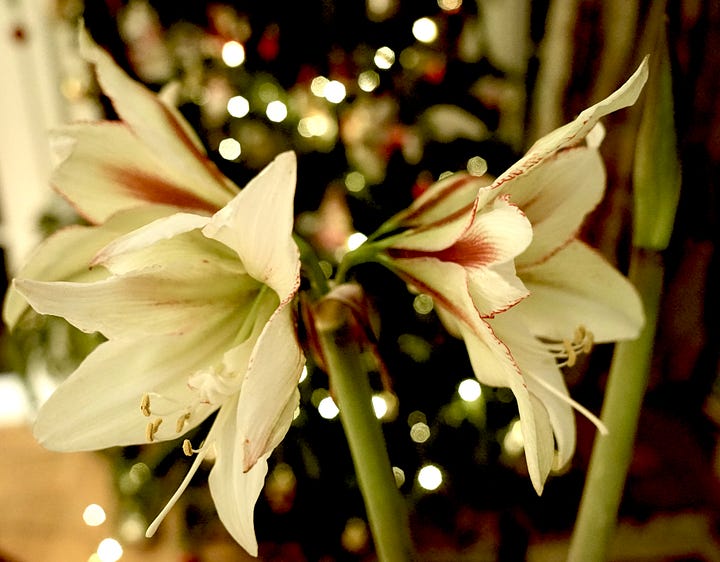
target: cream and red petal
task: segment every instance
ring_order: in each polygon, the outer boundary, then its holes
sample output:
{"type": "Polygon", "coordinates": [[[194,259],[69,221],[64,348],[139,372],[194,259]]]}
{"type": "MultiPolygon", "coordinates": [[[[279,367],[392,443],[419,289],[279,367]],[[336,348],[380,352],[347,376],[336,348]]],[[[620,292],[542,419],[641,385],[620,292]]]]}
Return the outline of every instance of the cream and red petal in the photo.
{"type": "MultiPolygon", "coordinates": [[[[101,279],[107,276],[107,271],[101,268],[91,268],[91,263],[95,255],[101,248],[120,236],[171,212],[172,209],[160,206],[149,206],[141,210],[121,212],[111,217],[104,225],[95,227],[73,226],[60,230],[45,240],[33,253],[15,277],[40,281],[64,281],[89,282],[101,279]]],[[[12,328],[28,306],[24,298],[11,286],[8,291],[4,302],[3,315],[6,324],[12,328]]]]}
{"type": "Polygon", "coordinates": [[[515,273],[514,264],[510,261],[499,265],[468,270],[468,289],[474,304],[480,315],[485,318],[490,317],[503,312],[514,306],[528,296],[529,292],[515,273]],[[504,304],[504,308],[499,308],[504,304]]]}
{"type": "Polygon", "coordinates": [[[102,223],[117,211],[149,205],[167,205],[208,215],[213,213],[231,199],[236,190],[215,194],[207,181],[199,183],[179,169],[173,166],[171,161],[156,153],[154,147],[144,144],[124,122],[101,122],[100,123],[71,125],[53,133],[57,138],[70,140],[66,149],[67,154],[54,171],[51,181],[54,187],[65,196],[81,215],[92,223],[102,223]]]}
{"type": "Polygon", "coordinates": [[[535,338],[525,325],[521,312],[524,302],[511,310],[488,321],[497,336],[511,349],[513,356],[522,372],[528,391],[540,400],[548,414],[552,427],[557,453],[552,467],[556,470],[562,468],[570,461],[575,450],[576,440],[575,420],[572,403],[561,371],[555,359],[542,343],[535,338]]]}
{"type": "Polygon", "coordinates": [[[648,73],[648,63],[646,57],[632,76],[617,90],[608,97],[580,113],[575,120],[555,130],[538,140],[530,149],[525,156],[495,180],[492,184],[493,188],[497,188],[516,177],[527,172],[544,161],[555,152],[579,144],[592,131],[599,119],[606,115],[635,103],[647,79],[648,73]]]}
{"type": "Polygon", "coordinates": [[[108,338],[138,337],[154,334],[179,334],[195,331],[208,323],[239,322],[243,319],[236,310],[241,303],[252,300],[261,287],[256,283],[243,283],[201,255],[187,255],[186,262],[144,270],[138,273],[111,277],[90,283],[56,282],[44,282],[17,278],[14,283],[17,290],[38,313],[63,317],[80,330],[90,333],[98,331],[108,338]]]}
{"type": "Polygon", "coordinates": [[[597,252],[579,240],[574,240],[546,261],[534,266],[517,270],[518,274],[530,291],[530,295],[522,304],[521,312],[529,329],[537,336],[560,341],[572,336],[578,326],[583,326],[591,332],[596,342],[605,342],[636,338],[644,322],[644,314],[640,298],[634,286],[597,252]]]}
{"type": "Polygon", "coordinates": [[[294,152],[286,152],[279,155],[262,171],[227,205],[215,214],[203,231],[206,236],[218,240],[235,251],[240,258],[249,275],[271,287],[284,303],[298,291],[300,279],[300,268],[299,251],[292,237],[294,219],[293,208],[296,178],[296,158],[294,152]]]}
{"type": "Polygon", "coordinates": [[[288,430],[298,401],[297,386],[305,360],[302,350],[297,340],[296,329],[291,306],[283,305],[274,312],[260,334],[249,360],[240,395],[237,421],[240,439],[244,450],[244,470],[249,470],[259,458],[272,451],[288,430]]]}
{"type": "Polygon", "coordinates": [[[95,65],[97,76],[104,93],[108,95],[121,119],[129,125],[133,132],[149,150],[153,151],[157,159],[186,179],[186,185],[193,186],[193,192],[220,208],[238,190],[206,156],[201,144],[190,126],[177,109],[164,103],[158,96],[139,83],[133,80],[117,65],[109,54],[97,46],[86,31],[80,32],[80,45],[82,56],[95,65]]]}
{"type": "MultiPolygon", "coordinates": [[[[183,407],[195,403],[197,398],[187,385],[187,378],[192,372],[218,360],[220,355],[219,350],[231,335],[220,330],[212,330],[173,336],[147,336],[140,339],[120,339],[100,344],[58,388],[41,408],[34,426],[34,436],[47,448],[59,451],[96,450],[111,447],[147,443],[146,425],[161,417],[165,418],[153,436],[156,441],[178,438],[176,422],[184,413],[183,407]],[[162,398],[150,398],[151,417],[146,417],[141,410],[141,401],[144,393],[157,393],[162,398]]],[[[198,403],[191,416],[186,420],[181,434],[200,424],[215,408],[198,403]]]]}
{"type": "Polygon", "coordinates": [[[605,186],[605,170],[599,153],[595,148],[577,147],[556,154],[532,170],[509,181],[502,186],[501,191],[509,195],[513,203],[521,209],[532,224],[532,243],[517,259],[518,266],[535,263],[547,258],[572,239],[576,235],[588,213],[593,210],[602,198],[605,186]]]}

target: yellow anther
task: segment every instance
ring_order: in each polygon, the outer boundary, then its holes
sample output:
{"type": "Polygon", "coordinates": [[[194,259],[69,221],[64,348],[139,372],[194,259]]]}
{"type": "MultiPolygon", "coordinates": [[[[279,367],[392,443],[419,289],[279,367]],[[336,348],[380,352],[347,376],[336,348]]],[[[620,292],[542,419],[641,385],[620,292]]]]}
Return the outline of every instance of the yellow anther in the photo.
{"type": "Polygon", "coordinates": [[[142,413],[145,417],[149,417],[151,415],[150,404],[150,395],[146,393],[142,396],[140,408],[142,413]]]}
{"type": "Polygon", "coordinates": [[[148,422],[145,433],[146,441],[151,442],[154,440],[154,426],[153,422],[148,422]]]}
{"type": "Polygon", "coordinates": [[[569,367],[573,367],[576,363],[577,355],[575,350],[573,346],[573,343],[568,340],[563,340],[563,346],[565,351],[567,355],[567,359],[565,364],[569,367]]]}
{"type": "Polygon", "coordinates": [[[183,451],[186,456],[192,456],[195,451],[193,450],[192,445],[189,439],[184,439],[182,447],[183,451]]]}
{"type": "Polygon", "coordinates": [[[185,413],[185,414],[179,417],[176,422],[176,426],[175,429],[176,433],[181,433],[187,420],[189,420],[189,419],[191,415],[190,413],[185,413]]]}
{"type": "Polygon", "coordinates": [[[163,419],[161,418],[156,418],[153,423],[153,432],[156,433],[162,423],[163,419]]]}

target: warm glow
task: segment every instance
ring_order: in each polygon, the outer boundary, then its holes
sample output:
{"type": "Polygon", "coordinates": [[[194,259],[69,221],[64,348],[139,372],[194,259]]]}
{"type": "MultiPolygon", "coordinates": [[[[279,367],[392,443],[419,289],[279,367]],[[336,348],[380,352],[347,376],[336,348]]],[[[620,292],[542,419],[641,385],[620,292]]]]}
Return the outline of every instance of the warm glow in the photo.
{"type": "Polygon", "coordinates": [[[482,392],[481,386],[476,380],[472,379],[465,379],[459,384],[458,389],[458,393],[463,400],[468,402],[472,402],[476,400],[481,396],[482,392]]]}
{"type": "Polygon", "coordinates": [[[427,17],[423,17],[415,21],[412,27],[413,36],[419,41],[425,43],[431,43],[437,38],[438,32],[437,26],[433,20],[427,17]]]}
{"type": "Polygon", "coordinates": [[[447,11],[455,11],[460,8],[462,4],[462,0],[438,0],[438,5],[442,10],[447,11]]]}
{"type": "Polygon", "coordinates": [[[469,159],[467,163],[467,169],[470,174],[474,176],[480,176],[484,175],[487,171],[487,163],[482,157],[476,156],[469,159]]]}
{"type": "Polygon", "coordinates": [[[247,99],[242,96],[239,95],[231,97],[228,101],[227,106],[227,110],[230,115],[234,117],[240,118],[246,116],[249,112],[249,103],[247,99]]]}
{"type": "Polygon", "coordinates": [[[415,297],[413,301],[413,307],[415,311],[419,314],[425,315],[430,313],[433,310],[434,306],[433,298],[428,295],[424,294],[420,294],[415,297]]]}
{"type": "Polygon", "coordinates": [[[437,466],[429,464],[422,467],[418,473],[417,478],[419,485],[424,489],[430,491],[436,490],[442,483],[443,479],[442,473],[437,466]]]}
{"type": "Polygon", "coordinates": [[[245,50],[242,44],[236,41],[229,41],[223,45],[222,52],[222,58],[226,65],[233,68],[241,65],[245,59],[245,50]]]}
{"type": "Polygon", "coordinates": [[[310,88],[313,94],[318,97],[325,97],[325,90],[330,81],[329,79],[323,76],[317,76],[312,80],[310,88]]]}
{"type": "Polygon", "coordinates": [[[84,521],[86,525],[91,526],[98,526],[105,522],[106,518],[106,514],[104,510],[100,505],[96,504],[89,504],[85,509],[82,516],[84,521]]]}
{"type": "Polygon", "coordinates": [[[323,398],[318,405],[318,411],[321,416],[326,419],[333,419],[338,415],[339,411],[338,407],[330,396],[326,396],[328,397],[323,398]]]}
{"type": "Polygon", "coordinates": [[[240,156],[241,152],[241,147],[240,143],[236,140],[231,138],[224,138],[219,144],[218,150],[220,154],[224,159],[229,160],[235,160],[240,156]]]}
{"type": "Polygon", "coordinates": [[[374,58],[374,62],[377,67],[384,70],[388,69],[394,64],[395,60],[395,54],[393,50],[386,46],[378,49],[375,54],[374,58]]]}
{"type": "Polygon", "coordinates": [[[342,101],[346,96],[346,89],[343,83],[336,80],[333,80],[328,82],[324,89],[324,96],[329,102],[334,103],[338,103],[342,101]]]}
{"type": "Polygon", "coordinates": [[[510,426],[503,440],[503,447],[508,454],[512,455],[518,455],[524,450],[524,443],[520,420],[515,420],[510,426]]]}
{"type": "Polygon", "coordinates": [[[346,244],[347,248],[351,251],[356,249],[362,245],[367,239],[367,236],[359,232],[355,232],[348,237],[346,244]]]}
{"type": "Polygon", "coordinates": [[[335,131],[334,123],[328,115],[318,113],[317,114],[302,118],[298,123],[298,131],[300,135],[306,138],[317,137],[323,137],[329,133],[335,131]]]}
{"type": "Polygon", "coordinates": [[[397,488],[403,485],[406,479],[404,471],[401,468],[393,466],[392,469],[396,484],[397,488]]]}
{"type": "Polygon", "coordinates": [[[374,410],[375,416],[379,419],[383,418],[388,410],[388,405],[386,401],[382,396],[378,395],[374,395],[372,398],[372,405],[374,410]]]}
{"type": "Polygon", "coordinates": [[[361,192],[366,186],[366,182],[365,178],[362,173],[357,171],[353,171],[348,173],[345,177],[345,185],[348,191],[355,193],[361,192]]]}
{"type": "Polygon", "coordinates": [[[277,123],[281,122],[286,118],[288,113],[286,105],[282,101],[276,100],[271,102],[267,105],[266,112],[267,117],[272,121],[277,123]]]}
{"type": "Polygon", "coordinates": [[[97,549],[98,558],[103,562],[115,562],[121,558],[123,554],[123,550],[122,547],[118,541],[112,538],[106,538],[101,541],[97,549]]]}
{"type": "Polygon", "coordinates": [[[358,77],[358,85],[360,89],[366,92],[371,92],[377,88],[380,83],[380,78],[378,73],[373,70],[368,70],[361,73],[358,77]]]}
{"type": "Polygon", "coordinates": [[[410,429],[410,436],[412,440],[416,443],[423,443],[427,441],[430,437],[431,433],[429,426],[425,423],[421,422],[416,422],[410,429]]]}

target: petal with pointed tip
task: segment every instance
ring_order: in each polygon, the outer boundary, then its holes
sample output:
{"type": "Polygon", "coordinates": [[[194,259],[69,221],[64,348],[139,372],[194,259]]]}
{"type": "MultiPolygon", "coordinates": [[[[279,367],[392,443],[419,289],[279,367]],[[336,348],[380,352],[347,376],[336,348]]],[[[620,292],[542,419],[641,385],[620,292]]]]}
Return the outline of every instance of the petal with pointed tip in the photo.
{"type": "MultiPolygon", "coordinates": [[[[107,272],[101,268],[91,269],[90,264],[95,254],[104,246],[116,238],[172,211],[168,207],[154,206],[139,210],[118,213],[109,219],[104,225],[96,227],[73,226],[60,230],[44,241],[33,253],[27,262],[16,275],[17,278],[31,279],[39,281],[65,281],[88,282],[107,277],[107,272]]],[[[12,285],[8,291],[4,304],[3,315],[6,324],[12,328],[28,306],[26,301],[12,285]]]]}
{"type": "Polygon", "coordinates": [[[304,357],[297,340],[292,310],[289,306],[283,306],[276,311],[265,326],[257,341],[248,365],[239,400],[238,419],[238,427],[243,441],[245,465],[243,470],[248,470],[259,458],[272,450],[288,431],[297,402],[297,385],[304,362],[304,357]]]}
{"type": "MultiPolygon", "coordinates": [[[[157,440],[175,439],[175,422],[183,413],[182,409],[198,398],[187,386],[188,375],[219,360],[223,346],[227,346],[235,334],[220,325],[205,330],[178,336],[148,336],[140,340],[116,340],[103,343],[92,352],[69,378],[64,381],[41,408],[34,427],[34,435],[47,448],[59,451],[95,450],[115,446],[121,446],[146,443],[145,429],[149,421],[171,409],[178,411],[160,426],[156,435],[157,440]],[[140,408],[141,398],[145,392],[161,394],[163,399],[151,399],[151,410],[157,406],[161,409],[150,418],[144,416],[140,408]]],[[[210,405],[199,405],[185,426],[183,432],[195,427],[214,410],[210,405]]]]}
{"type": "Polygon", "coordinates": [[[496,189],[518,175],[525,173],[542,162],[556,151],[579,144],[593,129],[600,118],[613,112],[631,105],[635,103],[648,77],[648,61],[646,57],[632,76],[617,90],[608,97],[580,113],[575,120],[555,130],[538,140],[530,149],[525,156],[495,180],[492,185],[496,189]]]}
{"type": "Polygon", "coordinates": [[[193,186],[193,191],[220,207],[237,191],[228,179],[223,176],[212,162],[207,158],[200,142],[187,122],[175,108],[165,104],[159,97],[125,74],[108,53],[98,47],[86,31],[82,30],[80,34],[80,46],[83,57],[95,64],[97,76],[103,90],[111,99],[114,107],[123,121],[127,122],[137,136],[148,149],[154,151],[158,159],[186,179],[186,185],[193,186]]]}
{"type": "Polygon", "coordinates": [[[206,236],[220,241],[237,252],[248,273],[256,279],[266,284],[276,291],[282,302],[293,296],[299,287],[299,251],[292,237],[293,219],[293,205],[296,177],[296,158],[294,152],[286,152],[279,155],[262,171],[227,205],[215,214],[203,231],[206,236]]]}
{"type": "Polygon", "coordinates": [[[213,193],[211,182],[196,184],[180,170],[172,167],[172,162],[155,153],[153,148],[142,143],[124,123],[112,122],[71,125],[54,132],[55,138],[69,138],[71,142],[67,155],[55,170],[51,179],[53,186],[68,199],[80,214],[92,223],[102,223],[117,211],[153,204],[162,204],[210,215],[232,198],[234,192],[213,193]]]}
{"type": "Polygon", "coordinates": [[[218,428],[215,439],[216,461],[209,477],[210,491],[220,519],[233,538],[252,556],[257,556],[258,548],[255,535],[253,518],[255,505],[262,489],[267,471],[267,456],[260,458],[249,471],[245,472],[243,468],[245,464],[243,456],[244,449],[238,441],[237,410],[237,396],[222,407],[219,416],[223,416],[223,423],[218,428]]]}

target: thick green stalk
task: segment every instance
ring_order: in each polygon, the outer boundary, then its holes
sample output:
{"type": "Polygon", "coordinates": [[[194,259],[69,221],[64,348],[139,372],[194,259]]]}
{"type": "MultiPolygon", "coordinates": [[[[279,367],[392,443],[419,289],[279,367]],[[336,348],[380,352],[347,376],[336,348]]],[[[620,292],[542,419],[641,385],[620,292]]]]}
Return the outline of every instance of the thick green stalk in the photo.
{"type": "Polygon", "coordinates": [[[604,562],[607,558],[610,543],[616,527],[618,511],[632,454],[638,419],[649,373],[663,279],[663,265],[659,252],[636,249],[632,258],[629,276],[642,297],[646,316],[646,324],[637,340],[617,343],[609,376],[601,417],[608,430],[607,435],[598,435],[595,440],[588,473],[568,557],[568,562],[604,562]]]}
{"type": "Polygon", "coordinates": [[[404,502],[397,488],[379,420],[376,418],[372,404],[372,392],[366,370],[361,357],[361,349],[349,324],[351,318],[348,309],[337,301],[327,300],[317,304],[315,315],[315,325],[326,368],[331,381],[331,387],[339,407],[341,421],[349,446],[360,488],[364,501],[378,557],[381,562],[406,562],[412,560],[409,525],[404,502]]]}

